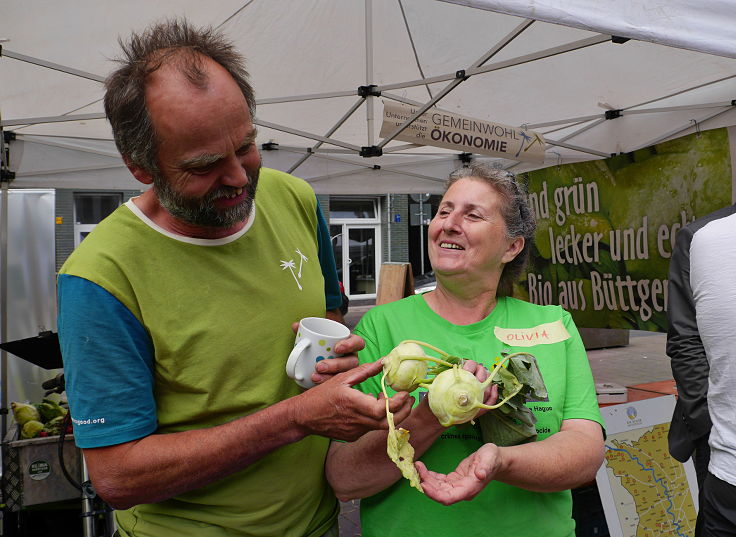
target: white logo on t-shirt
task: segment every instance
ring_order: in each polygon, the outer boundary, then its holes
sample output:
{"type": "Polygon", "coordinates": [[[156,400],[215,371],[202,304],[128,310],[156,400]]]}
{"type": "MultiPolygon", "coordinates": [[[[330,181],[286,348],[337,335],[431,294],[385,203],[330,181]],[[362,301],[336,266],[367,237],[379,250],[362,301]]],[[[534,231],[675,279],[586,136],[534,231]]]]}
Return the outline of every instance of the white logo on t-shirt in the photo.
{"type": "Polygon", "coordinates": [[[295,272],[296,264],[293,258],[289,260],[281,260],[281,264],[282,270],[289,269],[299,289],[299,290],[303,290],[300,280],[302,277],[302,268],[304,263],[308,261],[308,257],[301,253],[301,251],[297,248],[295,251],[299,259],[299,268],[297,272],[295,272]]]}

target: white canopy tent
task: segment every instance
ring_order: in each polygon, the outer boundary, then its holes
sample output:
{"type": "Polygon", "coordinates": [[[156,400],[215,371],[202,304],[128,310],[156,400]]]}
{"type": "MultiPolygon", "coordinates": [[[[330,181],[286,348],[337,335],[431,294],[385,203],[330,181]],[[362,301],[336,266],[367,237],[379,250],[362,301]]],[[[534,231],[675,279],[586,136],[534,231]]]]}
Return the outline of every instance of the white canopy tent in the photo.
{"type": "Polygon", "coordinates": [[[449,0],[226,0],[205,4],[189,0],[105,2],[82,0],[62,4],[48,0],[6,0],[0,10],[0,125],[9,144],[8,169],[15,173],[13,187],[140,188],[123,166],[102,113],[102,80],[114,67],[110,59],[118,55],[117,39],[165,17],[185,16],[194,23],[220,27],[246,56],[258,100],[257,121],[265,164],[305,178],[320,193],[357,194],[439,192],[447,173],[461,165],[461,151],[416,146],[379,136],[383,99],[439,108],[473,118],[529,128],[544,134],[547,145],[544,165],[477,157],[515,171],[610,156],[696,131],[736,124],[733,103],[736,93],[736,40],[730,26],[736,18],[736,4],[731,0],[671,0],[654,3],[596,0],[449,0]]]}
{"type": "MultiPolygon", "coordinates": [[[[117,41],[159,19],[184,16],[194,24],[220,27],[246,56],[258,102],[256,122],[265,165],[292,172],[310,182],[319,194],[440,193],[447,174],[471,157],[516,171],[606,157],[697,131],[736,124],[736,35],[731,28],[736,16],[736,0],[617,0],[217,0],[128,0],[121,2],[93,0],[4,0],[0,6],[0,177],[0,215],[0,342],[7,335],[7,188],[137,189],[142,186],[131,177],[117,152],[102,108],[103,82],[120,50],[117,41]],[[536,164],[467,155],[460,151],[410,145],[379,134],[384,100],[412,104],[423,110],[432,106],[468,117],[542,132],[547,143],[544,163],[536,164]]],[[[1,352],[2,407],[7,408],[7,363],[1,352]]]]}

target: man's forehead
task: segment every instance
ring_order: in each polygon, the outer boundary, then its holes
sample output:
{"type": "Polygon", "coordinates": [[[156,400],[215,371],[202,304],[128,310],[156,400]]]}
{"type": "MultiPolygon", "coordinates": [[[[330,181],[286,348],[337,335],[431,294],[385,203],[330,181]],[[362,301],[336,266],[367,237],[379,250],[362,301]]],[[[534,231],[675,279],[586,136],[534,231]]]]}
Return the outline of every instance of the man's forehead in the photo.
{"type": "MultiPolygon", "coordinates": [[[[234,113],[242,109],[248,109],[247,103],[238,84],[223,67],[208,58],[201,66],[206,77],[204,85],[194,85],[183,72],[174,65],[165,65],[150,75],[145,94],[146,104],[154,125],[160,127],[165,122],[185,123],[189,119],[200,121],[205,120],[207,115],[215,116],[225,110],[234,113]]],[[[249,110],[243,110],[250,117],[249,110]]]]}
{"type": "Polygon", "coordinates": [[[170,98],[176,98],[176,96],[185,96],[189,98],[205,98],[228,91],[234,92],[242,95],[242,91],[233,77],[223,66],[206,56],[196,55],[192,57],[172,57],[158,68],[150,73],[147,78],[145,92],[147,101],[161,97],[170,98]]]}

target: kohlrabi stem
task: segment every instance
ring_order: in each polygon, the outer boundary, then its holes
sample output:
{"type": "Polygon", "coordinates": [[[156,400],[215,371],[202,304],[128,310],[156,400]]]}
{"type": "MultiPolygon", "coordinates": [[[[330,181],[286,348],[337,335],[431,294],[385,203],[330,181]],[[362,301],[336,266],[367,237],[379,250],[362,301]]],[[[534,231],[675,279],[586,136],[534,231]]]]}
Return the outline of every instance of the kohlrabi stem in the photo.
{"type": "Polygon", "coordinates": [[[430,344],[417,340],[405,340],[400,343],[414,343],[427,348],[433,350],[441,355],[446,358],[450,356],[450,354],[445,352],[438,348],[430,344]]]}
{"type": "Polygon", "coordinates": [[[516,352],[506,356],[506,360],[507,360],[512,357],[519,355],[530,355],[530,353],[526,352],[516,352]]]}
{"type": "MultiPolygon", "coordinates": [[[[484,389],[491,383],[498,371],[509,358],[518,354],[528,354],[519,352],[508,355],[496,365],[492,371],[487,379],[482,384],[484,389]]],[[[507,402],[513,397],[519,393],[524,386],[519,382],[519,386],[513,393],[502,400],[501,402],[494,405],[487,405],[483,404],[481,408],[489,409],[493,409],[498,408],[507,402]]]]}
{"type": "Polygon", "coordinates": [[[390,427],[394,426],[392,413],[390,412],[389,403],[389,398],[385,382],[386,372],[384,369],[381,379],[381,385],[385,400],[385,404],[387,421],[390,427]]]}
{"type": "MultiPolygon", "coordinates": [[[[488,378],[482,384],[484,389],[485,388],[492,382],[492,381],[498,371],[509,358],[511,356],[507,356],[497,364],[491,372],[488,378]]],[[[520,353],[514,353],[517,354],[522,354],[520,353]]]]}
{"type": "Polygon", "coordinates": [[[523,385],[520,384],[519,388],[500,402],[494,405],[489,405],[481,404],[482,408],[489,409],[494,409],[498,408],[507,402],[512,398],[519,393],[523,386],[523,385]]]}
{"type": "Polygon", "coordinates": [[[401,355],[401,360],[408,359],[420,361],[428,361],[443,365],[448,367],[452,367],[454,365],[438,358],[427,356],[401,355]]]}
{"type": "MultiPolygon", "coordinates": [[[[382,391],[387,401],[388,401],[388,395],[386,386],[385,381],[385,379],[387,375],[386,370],[383,370],[383,373],[381,377],[381,383],[382,391]]],[[[388,403],[387,405],[387,412],[388,410],[388,403]]]]}

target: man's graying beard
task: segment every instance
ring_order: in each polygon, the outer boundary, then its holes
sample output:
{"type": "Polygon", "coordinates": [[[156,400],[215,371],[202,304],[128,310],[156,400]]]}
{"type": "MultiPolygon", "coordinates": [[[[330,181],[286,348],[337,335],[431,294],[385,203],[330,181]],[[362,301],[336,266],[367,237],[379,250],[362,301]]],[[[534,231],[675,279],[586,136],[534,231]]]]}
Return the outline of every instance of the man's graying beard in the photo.
{"type": "Polygon", "coordinates": [[[201,198],[195,198],[187,197],[173,190],[169,182],[159,173],[153,174],[153,187],[162,206],[173,216],[190,224],[209,227],[227,228],[247,219],[251,212],[253,206],[258,180],[258,172],[253,176],[248,172],[248,183],[243,187],[246,195],[243,201],[238,205],[224,209],[218,209],[213,202],[226,194],[230,194],[235,190],[231,187],[221,187],[201,198]]]}

